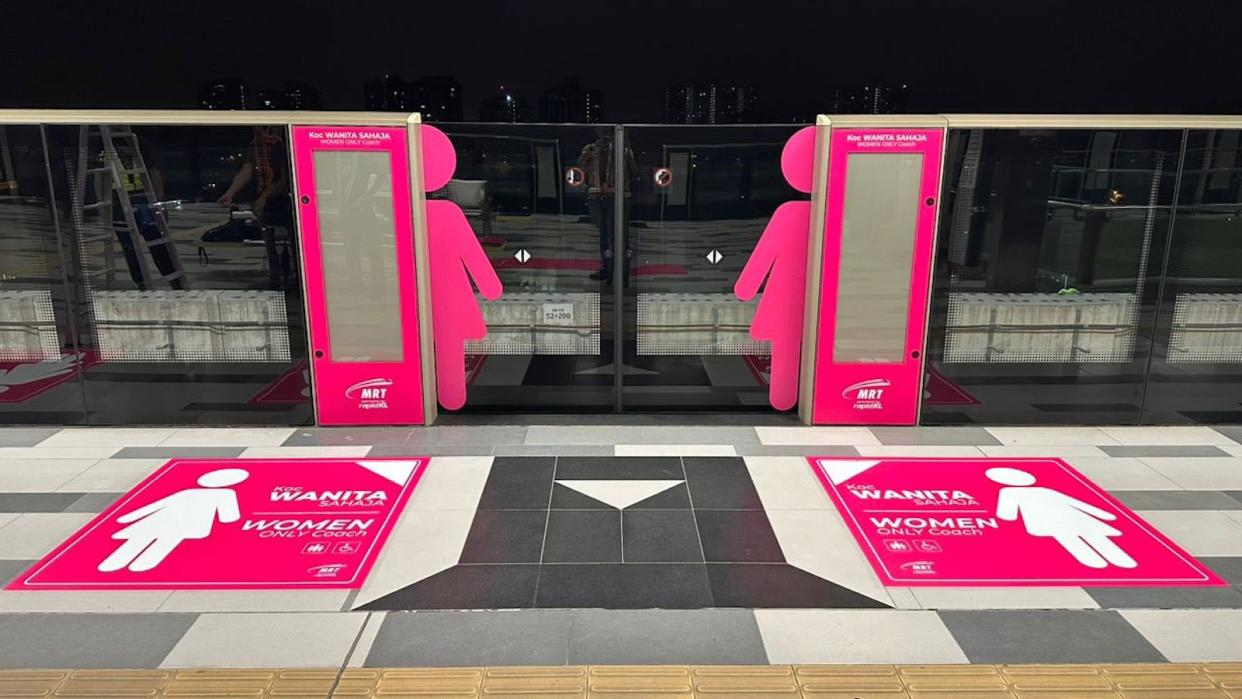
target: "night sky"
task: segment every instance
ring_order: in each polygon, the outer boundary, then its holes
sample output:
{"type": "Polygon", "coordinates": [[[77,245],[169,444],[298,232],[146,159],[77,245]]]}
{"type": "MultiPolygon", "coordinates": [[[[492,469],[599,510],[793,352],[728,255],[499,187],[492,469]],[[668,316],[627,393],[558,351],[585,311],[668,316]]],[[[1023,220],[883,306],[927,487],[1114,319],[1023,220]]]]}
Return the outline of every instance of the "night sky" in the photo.
{"type": "Polygon", "coordinates": [[[604,92],[608,121],[659,121],[666,83],[712,80],[758,87],[760,113],[775,121],[824,109],[831,87],[872,82],[910,84],[914,112],[1242,112],[1242,13],[1235,2],[1157,2],[1152,0],[1052,2],[881,2],[868,0],[800,2],[666,0],[595,2],[428,0],[280,3],[263,1],[6,0],[0,8],[0,107],[194,108],[199,83],[222,76],[242,76],[250,90],[294,79],[319,87],[328,108],[361,109],[364,82],[387,72],[413,79],[426,74],[451,74],[463,85],[465,114],[474,119],[479,103],[502,83],[520,92],[535,106],[542,91],[571,75],[604,92]]]}

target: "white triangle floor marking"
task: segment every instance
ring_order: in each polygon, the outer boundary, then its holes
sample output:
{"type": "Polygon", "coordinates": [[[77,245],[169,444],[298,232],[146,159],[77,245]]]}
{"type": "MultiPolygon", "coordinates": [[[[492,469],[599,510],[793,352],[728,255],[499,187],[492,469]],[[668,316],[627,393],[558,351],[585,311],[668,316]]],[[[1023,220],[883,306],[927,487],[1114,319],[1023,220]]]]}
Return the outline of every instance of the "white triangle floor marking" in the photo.
{"type": "Polygon", "coordinates": [[[624,509],[684,482],[683,480],[556,480],[557,483],[618,509],[624,509]]]}
{"type": "Polygon", "coordinates": [[[420,460],[357,460],[356,463],[366,469],[401,486],[405,485],[416,468],[420,465],[420,460]]]}
{"type": "Polygon", "coordinates": [[[880,460],[825,459],[820,459],[819,464],[834,485],[840,484],[880,463],[880,460]]]}

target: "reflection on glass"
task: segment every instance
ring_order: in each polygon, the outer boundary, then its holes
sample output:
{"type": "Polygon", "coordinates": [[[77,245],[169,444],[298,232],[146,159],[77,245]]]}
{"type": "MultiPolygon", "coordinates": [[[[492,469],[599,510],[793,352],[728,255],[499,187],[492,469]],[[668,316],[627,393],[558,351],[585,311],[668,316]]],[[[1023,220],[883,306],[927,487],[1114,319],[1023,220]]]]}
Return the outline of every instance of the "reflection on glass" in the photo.
{"type": "Polygon", "coordinates": [[[855,154],[848,155],[838,274],[833,361],[839,363],[897,363],[903,361],[906,342],[910,280],[920,194],[923,156],[919,154],[855,154]]]}
{"type": "Polygon", "coordinates": [[[320,251],[322,258],[331,359],[340,362],[401,362],[403,357],[401,302],[397,264],[390,156],[387,152],[318,150],[313,153],[320,251]]]}

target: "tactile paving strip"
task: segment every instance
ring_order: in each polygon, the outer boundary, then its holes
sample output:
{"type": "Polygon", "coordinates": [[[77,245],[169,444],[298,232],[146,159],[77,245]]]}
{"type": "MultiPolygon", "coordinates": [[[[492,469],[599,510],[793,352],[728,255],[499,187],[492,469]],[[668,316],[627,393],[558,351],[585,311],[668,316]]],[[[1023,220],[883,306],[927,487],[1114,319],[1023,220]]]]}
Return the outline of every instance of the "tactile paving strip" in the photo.
{"type": "Polygon", "coordinates": [[[0,697],[60,697],[70,699],[101,699],[174,697],[178,699],[233,698],[326,699],[330,697],[528,699],[535,697],[613,699],[716,697],[722,699],[769,699],[785,697],[836,699],[1242,699],[1242,663],[1205,664],[1059,665],[953,665],[897,666],[890,665],[660,666],[603,666],[287,670],[240,669],[198,670],[56,670],[0,671],[0,697]]]}

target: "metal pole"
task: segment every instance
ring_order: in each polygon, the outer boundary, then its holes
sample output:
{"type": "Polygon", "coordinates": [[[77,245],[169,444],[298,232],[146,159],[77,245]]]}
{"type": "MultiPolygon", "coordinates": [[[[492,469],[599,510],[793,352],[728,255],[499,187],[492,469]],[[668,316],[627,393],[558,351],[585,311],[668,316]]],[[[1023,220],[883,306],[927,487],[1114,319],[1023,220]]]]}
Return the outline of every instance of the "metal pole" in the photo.
{"type": "Polygon", "coordinates": [[[628,183],[626,179],[626,152],[624,127],[618,124],[614,129],[613,163],[614,167],[614,212],[611,275],[613,290],[614,316],[613,320],[614,384],[614,412],[623,412],[623,392],[625,309],[625,265],[626,235],[625,198],[628,183]]]}

